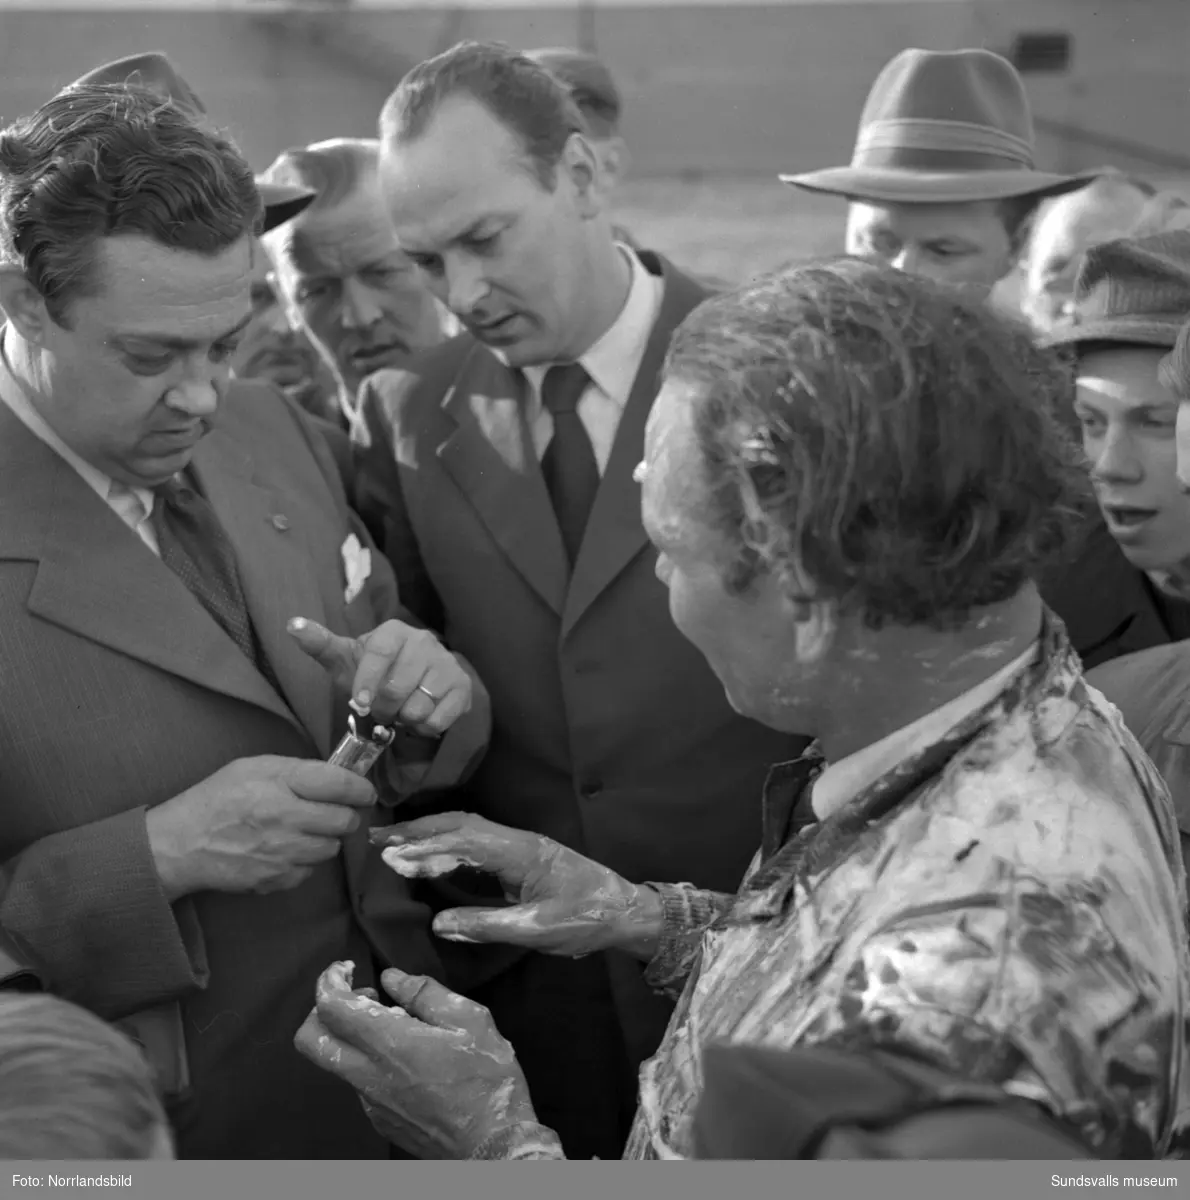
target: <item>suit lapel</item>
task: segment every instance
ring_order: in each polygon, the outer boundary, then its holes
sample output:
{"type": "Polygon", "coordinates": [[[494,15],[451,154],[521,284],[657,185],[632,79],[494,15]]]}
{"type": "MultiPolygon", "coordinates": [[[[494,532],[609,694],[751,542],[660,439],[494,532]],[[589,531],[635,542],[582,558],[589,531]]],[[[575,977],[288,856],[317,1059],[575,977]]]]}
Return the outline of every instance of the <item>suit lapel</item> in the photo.
{"type": "Polygon", "coordinates": [[[250,703],[294,720],[271,688],[181,582],[110,509],[65,461],[31,434],[6,407],[0,403],[0,474],[5,482],[0,505],[0,558],[38,560],[37,572],[27,600],[28,610],[35,616],[141,662],[218,693],[250,703]]]}
{"type": "Polygon", "coordinates": [[[554,612],[561,614],[566,596],[568,568],[565,551],[541,471],[527,432],[520,395],[521,378],[504,367],[489,351],[477,345],[464,363],[457,380],[444,399],[443,409],[456,427],[437,453],[443,466],[515,568],[554,612]]]}
{"type": "Polygon", "coordinates": [[[648,544],[641,520],[639,486],[632,476],[643,456],[644,430],[657,393],[661,370],[672,333],[681,322],[708,294],[700,285],[679,273],[657,256],[642,252],[641,258],[653,273],[661,273],[666,283],[662,304],[625,407],[575,566],[564,610],[562,636],[566,636],[601,593],[648,544]]]}
{"type": "Polygon", "coordinates": [[[323,624],[327,616],[297,512],[259,476],[247,454],[225,430],[216,429],[202,441],[193,459],[193,471],[234,548],[245,599],[256,633],[288,704],[325,758],[331,748],[333,695],[325,669],[297,648],[286,630],[287,621],[298,615],[323,624]]]}

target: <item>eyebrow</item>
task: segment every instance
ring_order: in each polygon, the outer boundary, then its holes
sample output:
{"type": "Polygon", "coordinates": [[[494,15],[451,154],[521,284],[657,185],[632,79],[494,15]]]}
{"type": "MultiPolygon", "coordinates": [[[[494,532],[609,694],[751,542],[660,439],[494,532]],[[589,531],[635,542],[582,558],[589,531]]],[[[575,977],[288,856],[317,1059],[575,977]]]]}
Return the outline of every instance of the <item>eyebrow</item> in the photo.
{"type": "Polygon", "coordinates": [[[252,322],[254,314],[250,313],[232,328],[223,332],[213,339],[193,339],[181,338],[147,332],[126,331],[113,334],[112,340],[122,342],[146,342],[174,350],[193,350],[208,345],[223,342],[243,331],[252,322]]]}
{"type": "MultiPolygon", "coordinates": [[[[1125,420],[1136,417],[1154,415],[1169,415],[1177,410],[1178,404],[1172,400],[1168,402],[1146,402],[1135,405],[1129,405],[1121,415],[1125,420]]],[[[1077,397],[1074,402],[1074,408],[1088,410],[1096,415],[1104,415],[1103,409],[1092,401],[1077,397]]]]}
{"type": "MultiPolygon", "coordinates": [[[[504,225],[510,224],[513,217],[509,214],[492,213],[483,216],[474,221],[462,230],[446,239],[442,244],[450,245],[465,241],[474,237],[479,230],[490,224],[497,223],[504,225]]],[[[412,259],[434,254],[434,250],[424,250],[414,247],[400,246],[401,250],[412,259]]]]}

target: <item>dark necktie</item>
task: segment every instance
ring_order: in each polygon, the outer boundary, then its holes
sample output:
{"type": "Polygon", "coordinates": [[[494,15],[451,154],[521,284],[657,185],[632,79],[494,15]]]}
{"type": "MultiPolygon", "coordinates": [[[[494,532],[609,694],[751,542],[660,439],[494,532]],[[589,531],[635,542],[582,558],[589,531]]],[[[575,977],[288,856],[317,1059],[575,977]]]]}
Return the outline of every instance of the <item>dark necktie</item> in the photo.
{"type": "Polygon", "coordinates": [[[554,429],[541,463],[544,477],[571,565],[576,560],[592,505],[600,482],[598,466],[590,439],[577,411],[577,404],[591,381],[586,371],[578,362],[550,367],[541,384],[542,406],[552,414],[554,429]]]}
{"type": "Polygon", "coordinates": [[[277,681],[255,635],[243,593],[233,550],[211,506],[184,478],[176,477],[155,489],[156,499],[151,517],[162,562],[174,572],[247,657],[277,689],[277,681]]]}

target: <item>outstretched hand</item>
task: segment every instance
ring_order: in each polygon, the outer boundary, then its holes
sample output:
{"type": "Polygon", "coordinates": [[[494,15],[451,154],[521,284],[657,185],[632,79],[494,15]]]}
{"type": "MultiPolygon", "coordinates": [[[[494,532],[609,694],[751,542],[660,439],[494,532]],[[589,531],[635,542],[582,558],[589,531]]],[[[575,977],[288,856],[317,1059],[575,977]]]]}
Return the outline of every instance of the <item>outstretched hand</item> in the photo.
{"type": "Polygon", "coordinates": [[[389,867],[410,879],[438,876],[466,866],[497,876],[512,906],[492,908],[469,907],[444,910],[434,918],[433,931],[445,939],[464,942],[504,943],[575,958],[610,948],[622,948],[650,958],[660,929],[660,901],[653,889],[633,884],[609,869],[546,837],[499,825],[469,813],[446,813],[371,831],[372,842],[383,847],[382,858],[389,867]]]}

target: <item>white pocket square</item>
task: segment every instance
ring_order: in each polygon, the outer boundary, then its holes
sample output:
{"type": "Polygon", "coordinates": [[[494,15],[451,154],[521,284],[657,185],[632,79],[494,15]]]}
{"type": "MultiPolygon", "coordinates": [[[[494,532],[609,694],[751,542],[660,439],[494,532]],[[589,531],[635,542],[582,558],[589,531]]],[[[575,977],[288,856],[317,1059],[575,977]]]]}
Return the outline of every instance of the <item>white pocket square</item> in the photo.
{"type": "Polygon", "coordinates": [[[346,584],[344,595],[345,603],[350,604],[360,593],[371,574],[372,564],[372,557],[369,549],[363,546],[355,534],[350,534],[342,544],[341,551],[344,565],[346,584]]]}

